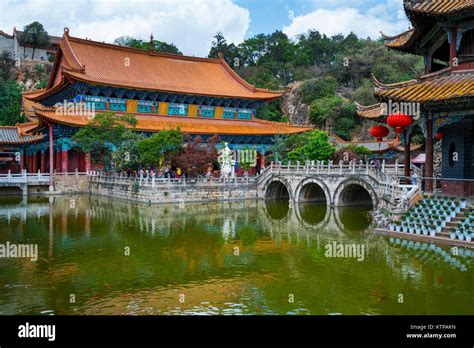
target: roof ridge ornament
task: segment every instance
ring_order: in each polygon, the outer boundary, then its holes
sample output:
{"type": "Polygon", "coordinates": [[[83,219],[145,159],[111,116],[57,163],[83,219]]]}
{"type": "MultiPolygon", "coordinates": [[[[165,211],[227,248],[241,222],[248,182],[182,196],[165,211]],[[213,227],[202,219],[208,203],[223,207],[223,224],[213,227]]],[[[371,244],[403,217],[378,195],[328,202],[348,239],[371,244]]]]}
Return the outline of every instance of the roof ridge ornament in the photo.
{"type": "Polygon", "coordinates": [[[69,36],[69,28],[68,27],[64,27],[64,35],[69,36]]]}

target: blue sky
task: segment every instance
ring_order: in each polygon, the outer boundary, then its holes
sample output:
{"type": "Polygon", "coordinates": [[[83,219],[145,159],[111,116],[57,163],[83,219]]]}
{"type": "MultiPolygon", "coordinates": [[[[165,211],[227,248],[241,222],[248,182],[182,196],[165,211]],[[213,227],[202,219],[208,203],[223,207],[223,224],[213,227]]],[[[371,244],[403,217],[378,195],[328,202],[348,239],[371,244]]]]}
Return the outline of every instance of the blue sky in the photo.
{"type": "MultiPolygon", "coordinates": [[[[402,0],[314,0],[234,0],[235,3],[250,10],[250,27],[245,37],[248,37],[258,33],[270,33],[276,30],[280,30],[285,26],[290,26],[293,18],[305,16],[314,11],[325,10],[335,13],[349,9],[355,9],[362,15],[367,15],[372,14],[377,17],[384,20],[395,28],[400,27],[400,22],[404,23],[404,28],[408,29],[409,24],[403,11],[402,0]]],[[[341,32],[347,34],[342,27],[341,32]]],[[[394,32],[386,34],[398,34],[398,32],[394,32]]]]}
{"type": "Polygon", "coordinates": [[[127,0],[0,0],[0,29],[10,34],[14,26],[20,28],[29,23],[36,20],[42,23],[50,34],[61,36],[65,26],[69,27],[71,36],[90,38],[99,41],[112,42],[115,38],[126,35],[148,40],[151,32],[156,39],[176,44],[182,52],[189,55],[204,56],[208,53],[214,36],[217,31],[222,31],[229,42],[240,43],[246,38],[259,33],[270,33],[276,30],[282,30],[292,38],[311,29],[316,29],[330,36],[338,33],[347,34],[352,31],[360,36],[376,38],[380,36],[379,31],[392,35],[407,30],[409,25],[403,13],[402,0],[127,0]]]}

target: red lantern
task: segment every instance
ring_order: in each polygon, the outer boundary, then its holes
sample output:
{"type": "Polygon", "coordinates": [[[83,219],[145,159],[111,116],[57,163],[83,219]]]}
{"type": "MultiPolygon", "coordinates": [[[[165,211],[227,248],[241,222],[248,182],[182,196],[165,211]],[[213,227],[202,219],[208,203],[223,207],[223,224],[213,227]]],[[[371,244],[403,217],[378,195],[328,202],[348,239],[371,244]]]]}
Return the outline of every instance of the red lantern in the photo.
{"type": "Polygon", "coordinates": [[[387,136],[389,133],[389,129],[382,125],[375,125],[377,126],[373,126],[370,130],[370,134],[374,137],[376,137],[378,142],[379,142],[383,141],[383,137],[387,136]]]}
{"type": "Polygon", "coordinates": [[[435,136],[435,138],[439,140],[442,139],[442,133],[437,133],[435,136]]]}
{"type": "Polygon", "coordinates": [[[399,113],[397,114],[392,114],[387,117],[387,124],[392,127],[395,128],[395,132],[398,134],[402,133],[403,129],[411,125],[412,124],[412,120],[411,116],[405,114],[399,113]]]}

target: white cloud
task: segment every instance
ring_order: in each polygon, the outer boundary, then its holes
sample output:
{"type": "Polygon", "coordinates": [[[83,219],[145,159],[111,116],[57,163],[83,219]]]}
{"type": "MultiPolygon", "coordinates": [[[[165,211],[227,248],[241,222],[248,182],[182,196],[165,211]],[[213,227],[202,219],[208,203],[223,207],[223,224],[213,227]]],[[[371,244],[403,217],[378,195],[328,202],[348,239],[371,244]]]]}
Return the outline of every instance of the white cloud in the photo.
{"type": "MultiPolygon", "coordinates": [[[[391,21],[387,18],[380,17],[370,13],[364,14],[357,9],[353,8],[340,8],[334,10],[318,9],[307,14],[295,17],[289,25],[283,27],[283,32],[292,37],[306,32],[310,29],[314,29],[329,36],[341,33],[346,34],[353,32],[360,37],[365,38],[369,36],[373,39],[377,39],[380,35],[380,30],[386,34],[398,34],[408,29],[408,22],[402,18],[395,21],[391,21]]],[[[373,11],[379,13],[383,9],[379,7],[373,11]]]]}
{"type": "Polygon", "coordinates": [[[163,0],[134,0],[130,1],[110,0],[82,0],[66,1],[44,0],[0,0],[0,16],[1,30],[11,33],[14,26],[21,30],[25,25],[33,21],[38,21],[42,23],[49,34],[61,36],[65,26],[69,27],[70,35],[78,37],[87,37],[97,41],[111,42],[117,37],[126,35],[148,40],[151,32],[157,40],[173,43],[185,54],[200,56],[205,56],[209,52],[214,35],[217,31],[221,31],[229,42],[239,43],[243,40],[250,24],[250,15],[248,10],[235,4],[230,0],[181,0],[177,1],[163,0]]]}

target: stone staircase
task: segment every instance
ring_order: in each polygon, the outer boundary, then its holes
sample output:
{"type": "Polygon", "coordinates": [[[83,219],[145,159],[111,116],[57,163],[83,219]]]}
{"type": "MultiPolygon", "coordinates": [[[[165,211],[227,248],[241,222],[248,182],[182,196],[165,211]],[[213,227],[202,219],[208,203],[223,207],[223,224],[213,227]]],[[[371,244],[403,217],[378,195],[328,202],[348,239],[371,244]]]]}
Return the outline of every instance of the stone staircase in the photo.
{"type": "Polygon", "coordinates": [[[467,217],[468,217],[470,213],[474,211],[474,209],[471,204],[465,208],[461,209],[461,210],[456,216],[456,217],[446,224],[446,228],[445,226],[438,235],[441,237],[450,239],[450,232],[460,226],[461,221],[462,221],[467,217]]]}

